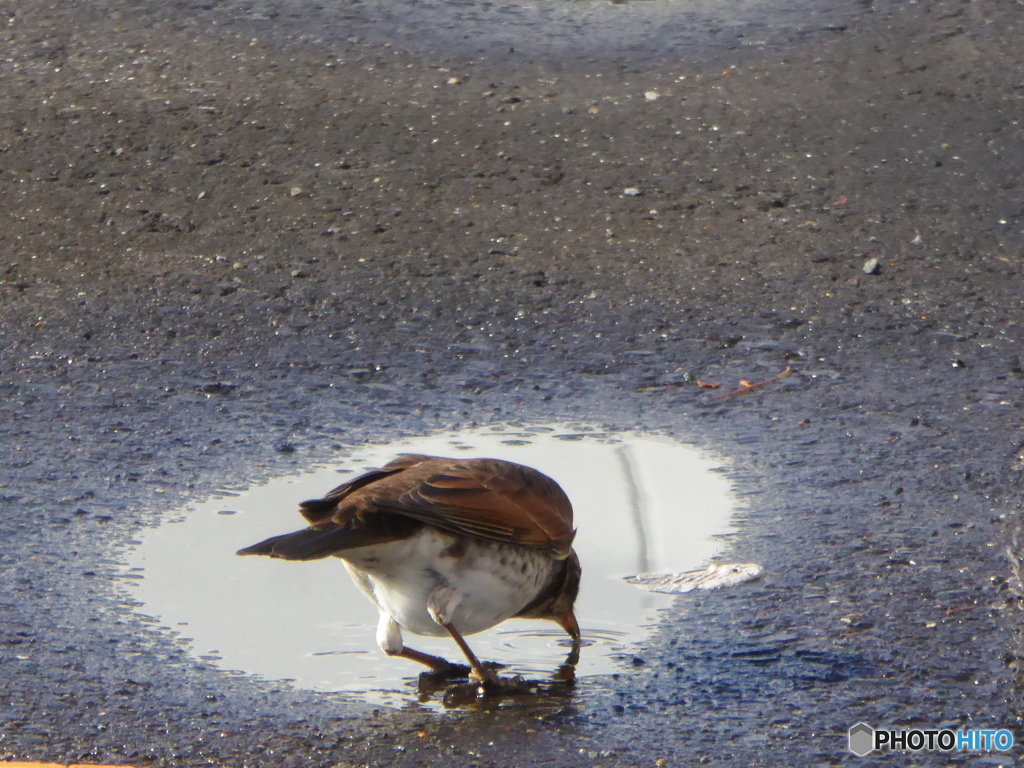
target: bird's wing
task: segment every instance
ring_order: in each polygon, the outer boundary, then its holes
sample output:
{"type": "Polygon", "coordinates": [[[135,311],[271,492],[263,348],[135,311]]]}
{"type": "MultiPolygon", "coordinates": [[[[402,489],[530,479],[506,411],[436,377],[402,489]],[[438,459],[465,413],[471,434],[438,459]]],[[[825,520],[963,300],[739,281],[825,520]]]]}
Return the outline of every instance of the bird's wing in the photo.
{"type": "Polygon", "coordinates": [[[381,468],[369,471],[333,489],[322,498],[300,502],[300,511],[309,523],[315,525],[328,520],[334,515],[339,503],[355,492],[376,482],[402,472],[433,458],[416,454],[402,454],[381,468]]]}
{"type": "Polygon", "coordinates": [[[238,554],[260,554],[289,559],[315,559],[349,549],[409,536],[422,523],[453,533],[542,549],[561,559],[570,555],[574,534],[572,504],[557,483],[537,470],[510,462],[493,459],[459,460],[407,454],[378,469],[360,476],[332,490],[324,498],[300,503],[301,512],[311,524],[308,529],[276,537],[242,550],[238,554]]]}
{"type": "Polygon", "coordinates": [[[432,457],[404,454],[383,467],[363,474],[329,492],[324,498],[300,502],[300,511],[310,524],[309,528],[273,537],[237,551],[238,555],[261,555],[290,560],[311,560],[324,558],[350,549],[384,543],[407,537],[421,525],[409,517],[373,515],[368,519],[362,513],[367,506],[359,501],[360,492],[368,486],[399,474],[432,457]]]}
{"type": "Polygon", "coordinates": [[[556,481],[533,469],[509,462],[492,459],[453,460],[449,459],[430,459],[410,468],[404,478],[402,473],[365,489],[359,494],[374,511],[397,514],[455,533],[547,550],[557,557],[568,556],[574,538],[572,505],[556,481]]]}

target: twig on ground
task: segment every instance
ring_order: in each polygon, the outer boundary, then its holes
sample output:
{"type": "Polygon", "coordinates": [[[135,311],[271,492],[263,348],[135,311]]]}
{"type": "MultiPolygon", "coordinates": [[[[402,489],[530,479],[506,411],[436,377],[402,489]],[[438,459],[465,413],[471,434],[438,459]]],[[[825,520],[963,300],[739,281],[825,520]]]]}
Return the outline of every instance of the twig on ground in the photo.
{"type": "Polygon", "coordinates": [[[776,382],[788,376],[792,371],[792,366],[788,365],[783,371],[776,375],[762,381],[752,383],[748,381],[742,380],[738,389],[709,398],[709,402],[742,395],[776,382]]]}

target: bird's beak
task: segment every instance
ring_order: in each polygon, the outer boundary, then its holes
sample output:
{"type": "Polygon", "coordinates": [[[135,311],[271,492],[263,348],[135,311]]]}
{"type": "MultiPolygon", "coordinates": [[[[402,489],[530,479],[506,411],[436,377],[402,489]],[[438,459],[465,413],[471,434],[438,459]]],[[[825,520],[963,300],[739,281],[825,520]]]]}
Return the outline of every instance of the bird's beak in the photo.
{"type": "Polygon", "coordinates": [[[581,634],[578,622],[573,609],[569,608],[570,609],[555,621],[569,634],[572,639],[572,647],[569,655],[565,662],[568,666],[573,667],[578,663],[581,645],[581,634]]]}
{"type": "Polygon", "coordinates": [[[557,619],[557,623],[573,638],[574,645],[578,645],[581,635],[579,625],[573,609],[571,607],[567,612],[557,619]]]}

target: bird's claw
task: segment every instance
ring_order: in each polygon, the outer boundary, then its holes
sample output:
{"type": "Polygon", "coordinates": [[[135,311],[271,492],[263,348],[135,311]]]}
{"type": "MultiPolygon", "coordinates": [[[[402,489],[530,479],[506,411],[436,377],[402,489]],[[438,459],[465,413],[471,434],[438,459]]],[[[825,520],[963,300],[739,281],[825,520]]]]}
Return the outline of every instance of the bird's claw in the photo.
{"type": "MultiPolygon", "coordinates": [[[[505,690],[504,682],[495,674],[495,670],[501,669],[504,665],[492,662],[485,662],[483,666],[488,675],[487,679],[479,680],[468,665],[451,663],[450,662],[420,674],[418,682],[418,690],[421,696],[428,697],[442,690],[457,689],[465,689],[459,696],[460,702],[464,699],[467,691],[482,691],[481,696],[485,697],[505,690]]],[[[474,692],[470,698],[474,698],[478,696],[474,692]]]]}

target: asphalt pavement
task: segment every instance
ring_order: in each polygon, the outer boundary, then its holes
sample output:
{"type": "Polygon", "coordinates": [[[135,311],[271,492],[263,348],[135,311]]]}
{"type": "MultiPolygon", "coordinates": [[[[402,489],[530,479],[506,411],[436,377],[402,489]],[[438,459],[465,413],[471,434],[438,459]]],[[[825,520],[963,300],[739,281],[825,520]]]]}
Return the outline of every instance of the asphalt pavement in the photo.
{"type": "MultiPolygon", "coordinates": [[[[1021,542],[1024,220],[1021,6],[1007,2],[870,3],[817,10],[775,26],[772,6],[757,6],[757,24],[697,19],[658,37],[660,2],[579,7],[601,38],[559,6],[550,30],[534,17],[510,44],[473,6],[457,5],[404,18],[391,7],[158,2],[65,4],[27,0],[7,9],[0,36],[0,537],[0,759],[166,766],[815,766],[865,763],[846,749],[849,726],[1011,730],[1021,740],[1021,542]],[[763,579],[728,590],[680,596],[651,643],[616,675],[581,679],[573,690],[444,712],[417,705],[394,711],[220,670],[193,656],[175,631],[142,614],[125,586],[124,555],[140,532],[213,493],[343,459],[349,447],[446,429],[539,422],[664,433],[724,457],[742,508],[727,560],[763,564],[763,579]]],[[[1021,753],[1012,751],[892,753],[870,759],[892,765],[1010,765],[1021,753]]]]}

